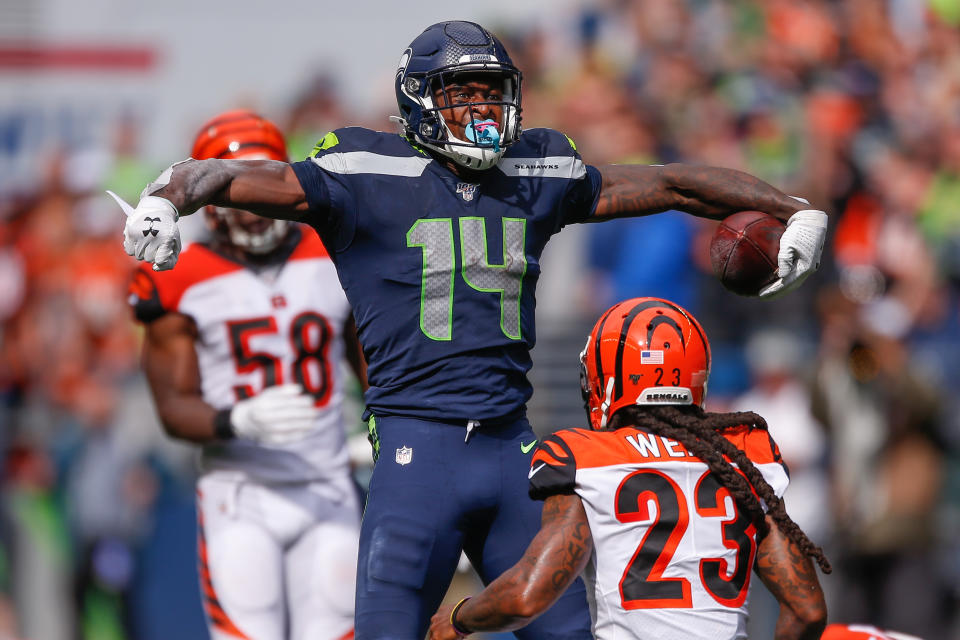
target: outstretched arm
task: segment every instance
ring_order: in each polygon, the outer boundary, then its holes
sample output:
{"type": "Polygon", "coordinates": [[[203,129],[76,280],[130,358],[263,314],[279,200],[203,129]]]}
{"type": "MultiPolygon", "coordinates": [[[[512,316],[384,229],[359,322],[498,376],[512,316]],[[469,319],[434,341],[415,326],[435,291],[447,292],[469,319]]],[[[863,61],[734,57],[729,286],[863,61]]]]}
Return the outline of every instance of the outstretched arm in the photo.
{"type": "Polygon", "coordinates": [[[175,264],[181,248],[180,234],[176,223],[180,214],[187,215],[206,205],[217,205],[250,211],[268,217],[304,222],[309,206],[306,195],[291,165],[284,162],[265,160],[188,160],[173,164],[145,188],[135,209],[110,191],[127,216],[124,232],[124,248],[127,254],[152,263],[156,271],[171,269],[175,264]]]}
{"type": "Polygon", "coordinates": [[[631,216],[643,216],[673,209],[685,211],[696,216],[719,220],[739,211],[754,210],[765,212],[786,222],[787,227],[780,239],[778,258],[778,278],[759,292],[761,297],[776,297],[795,288],[818,267],[826,236],[827,216],[823,211],[807,208],[807,203],[786,195],[758,178],[737,170],[715,167],[676,164],[662,166],[612,165],[601,167],[602,185],[597,207],[588,222],[631,216]]]}
{"type": "MultiPolygon", "coordinates": [[[[461,630],[478,631],[507,631],[523,627],[541,614],[561,596],[584,568],[592,553],[592,538],[581,499],[575,495],[555,495],[546,499],[543,510],[541,529],[529,546],[521,560],[486,587],[482,592],[466,601],[456,610],[456,623],[461,630]]],[[[432,618],[429,640],[454,640],[461,637],[451,624],[451,606],[440,609],[432,618]]]]}
{"type": "Polygon", "coordinates": [[[164,184],[154,183],[147,188],[148,194],[168,199],[182,215],[187,215],[206,205],[213,205],[246,210],[268,217],[297,221],[301,221],[308,208],[305,194],[292,168],[288,163],[270,160],[190,160],[172,165],[168,183],[164,184]]]}
{"type": "Polygon", "coordinates": [[[796,211],[806,208],[801,202],[784,194],[769,184],[744,172],[725,168],[680,164],[671,164],[660,166],[630,165],[624,164],[599,167],[603,181],[600,198],[591,220],[647,215],[674,209],[684,211],[696,216],[714,219],[721,219],[735,212],[745,210],[760,210],[785,221],[796,211]]]}
{"type": "Polygon", "coordinates": [[[812,562],[794,543],[781,532],[771,517],[767,516],[769,532],[758,547],[755,571],[780,604],[780,611],[775,632],[775,640],[814,640],[820,637],[825,627],[827,615],[825,600],[812,562]]]}

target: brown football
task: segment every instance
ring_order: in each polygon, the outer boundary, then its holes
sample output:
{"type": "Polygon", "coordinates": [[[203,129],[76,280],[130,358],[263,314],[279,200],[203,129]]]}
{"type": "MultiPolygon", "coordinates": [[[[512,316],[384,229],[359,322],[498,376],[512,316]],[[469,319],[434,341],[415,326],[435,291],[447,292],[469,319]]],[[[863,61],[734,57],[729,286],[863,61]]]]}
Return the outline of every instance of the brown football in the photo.
{"type": "Polygon", "coordinates": [[[717,226],[710,245],[710,255],[713,271],[724,287],[734,293],[745,296],[757,296],[762,288],[777,279],[779,241],[787,225],[780,220],[761,211],[741,211],[727,217],[717,226]]]}

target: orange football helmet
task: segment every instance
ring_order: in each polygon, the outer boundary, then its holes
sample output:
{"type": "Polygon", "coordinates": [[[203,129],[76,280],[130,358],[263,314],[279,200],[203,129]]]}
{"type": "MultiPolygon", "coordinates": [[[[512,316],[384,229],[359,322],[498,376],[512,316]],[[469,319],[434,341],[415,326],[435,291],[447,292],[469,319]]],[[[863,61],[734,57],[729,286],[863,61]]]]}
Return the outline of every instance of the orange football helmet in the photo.
{"type": "Polygon", "coordinates": [[[703,405],[711,363],[709,342],[700,324],[686,310],[667,300],[647,297],[627,300],[615,305],[604,313],[594,327],[580,356],[581,368],[581,390],[590,425],[594,429],[604,428],[619,408],[634,405],[703,405]]]}
{"type": "MultiPolygon", "coordinates": [[[[288,157],[284,136],[275,124],[255,113],[247,110],[233,110],[219,114],[205,123],[195,137],[191,157],[198,160],[211,159],[241,159],[252,160],[261,159],[287,161],[288,157]]],[[[216,237],[237,247],[249,254],[258,255],[268,254],[280,246],[292,227],[288,221],[255,217],[249,213],[209,205],[205,212],[208,225],[216,237]]]]}
{"type": "Polygon", "coordinates": [[[191,157],[198,160],[214,158],[225,159],[268,159],[286,161],[288,157],[284,136],[275,124],[255,113],[247,110],[232,110],[220,114],[203,124],[194,141],[191,157]]]}

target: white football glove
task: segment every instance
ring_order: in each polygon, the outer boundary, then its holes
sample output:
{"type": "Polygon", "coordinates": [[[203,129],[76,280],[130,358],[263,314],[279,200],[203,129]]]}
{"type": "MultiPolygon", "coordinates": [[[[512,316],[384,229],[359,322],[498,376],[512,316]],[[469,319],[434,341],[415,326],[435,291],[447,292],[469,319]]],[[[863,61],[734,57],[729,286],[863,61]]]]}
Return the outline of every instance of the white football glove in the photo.
{"type": "Polygon", "coordinates": [[[157,196],[143,196],[135,209],[113,192],[107,191],[117,202],[127,216],[124,231],[124,249],[127,254],[144,261],[153,262],[153,270],[158,271],[172,269],[176,262],[182,246],[177,221],[179,217],[176,207],[167,199],[157,196]]]}
{"type": "Polygon", "coordinates": [[[316,427],[316,420],[320,412],[314,405],[314,398],[304,392],[299,384],[285,384],[266,388],[257,395],[237,402],[230,411],[230,422],[237,437],[248,439],[270,445],[282,445],[301,439],[316,427]]]}
{"type": "Polygon", "coordinates": [[[787,221],[787,227],[780,239],[778,257],[778,279],[761,290],[759,294],[761,298],[773,298],[795,289],[812,273],[819,267],[822,252],[826,236],[828,218],[825,212],[819,210],[808,209],[795,212],[787,221]]]}

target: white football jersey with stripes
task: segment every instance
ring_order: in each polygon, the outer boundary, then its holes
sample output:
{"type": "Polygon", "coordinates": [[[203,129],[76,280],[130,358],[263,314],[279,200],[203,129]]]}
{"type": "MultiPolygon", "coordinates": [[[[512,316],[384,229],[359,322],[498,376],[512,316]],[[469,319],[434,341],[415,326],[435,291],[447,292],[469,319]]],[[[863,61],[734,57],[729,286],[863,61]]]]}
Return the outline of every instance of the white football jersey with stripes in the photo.
{"type": "MultiPolygon", "coordinates": [[[[593,537],[594,552],[584,575],[594,623],[594,637],[603,640],[620,640],[630,638],[746,638],[747,598],[757,550],[756,530],[749,516],[736,505],[731,495],[703,461],[688,452],[681,443],[634,428],[623,428],[616,431],[562,430],[546,439],[532,458],[531,494],[538,498],[571,490],[581,497],[593,537]]],[[[766,431],[744,427],[727,430],[724,436],[747,454],[779,497],[789,481],[777,448],[766,431]]]]}
{"type": "Polygon", "coordinates": [[[315,428],[305,439],[282,446],[267,446],[238,439],[203,446],[201,469],[233,471],[268,482],[308,481],[343,475],[349,469],[342,418],[344,346],[341,332],[351,312],[332,262],[312,230],[304,229],[286,261],[276,267],[259,273],[196,243],[183,252],[175,269],[157,273],[141,265],[131,289],[131,300],[138,318],[145,322],[164,313],[175,312],[192,317],[197,329],[196,347],[204,401],[217,408],[227,408],[271,385],[296,382],[316,398],[316,405],[322,409],[315,428]]]}

